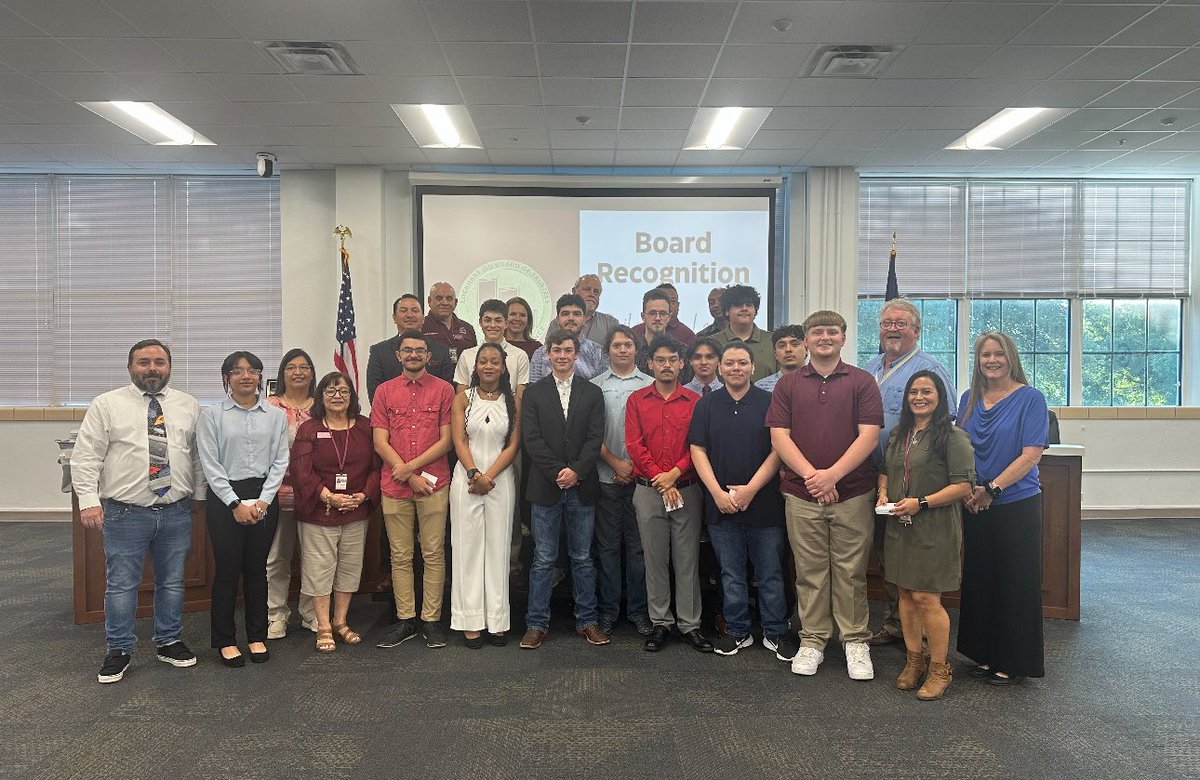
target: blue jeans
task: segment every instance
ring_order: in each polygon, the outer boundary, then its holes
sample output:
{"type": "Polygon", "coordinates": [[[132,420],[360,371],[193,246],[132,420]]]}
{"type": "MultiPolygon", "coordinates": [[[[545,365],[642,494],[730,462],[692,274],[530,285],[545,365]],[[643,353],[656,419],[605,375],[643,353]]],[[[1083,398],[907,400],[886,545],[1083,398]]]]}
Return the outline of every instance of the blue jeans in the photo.
{"type": "Polygon", "coordinates": [[[600,615],[616,619],[620,611],[622,547],[625,555],[626,616],[632,620],[648,617],[644,556],[633,503],[634,484],[600,483],[601,496],[596,515],[594,549],[598,564],[598,611],[600,615]]]}
{"type": "Polygon", "coordinates": [[[787,548],[786,528],[777,526],[767,527],[752,527],[732,519],[720,519],[708,524],[708,533],[720,565],[724,603],[723,608],[727,634],[740,637],[750,635],[750,618],[748,606],[748,584],[747,561],[752,562],[758,581],[758,600],[764,635],[777,636],[788,632],[786,595],[784,589],[783,556],[787,548]]]}
{"type": "Polygon", "coordinates": [[[172,504],[146,508],[109,500],[103,502],[103,529],[106,572],[106,587],[104,600],[106,645],[108,649],[131,653],[137,641],[134,631],[139,587],[147,554],[151,556],[155,581],[154,600],[154,644],[161,647],[179,640],[181,633],[181,616],[184,597],[184,565],[191,545],[191,499],[184,499],[172,504]]]}
{"type": "Polygon", "coordinates": [[[530,572],[530,584],[526,622],[527,628],[549,629],[550,611],[549,606],[561,530],[565,525],[571,570],[577,629],[597,623],[595,571],[591,556],[591,544],[595,522],[595,506],[580,503],[577,488],[562,491],[559,501],[551,505],[532,503],[532,533],[534,544],[534,554],[530,572]]]}

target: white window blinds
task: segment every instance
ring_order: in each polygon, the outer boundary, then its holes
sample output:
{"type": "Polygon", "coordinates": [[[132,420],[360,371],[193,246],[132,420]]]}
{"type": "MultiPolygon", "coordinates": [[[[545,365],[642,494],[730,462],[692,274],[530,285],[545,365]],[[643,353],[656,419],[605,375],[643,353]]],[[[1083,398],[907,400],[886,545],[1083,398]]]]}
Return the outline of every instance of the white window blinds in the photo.
{"type": "Polygon", "coordinates": [[[897,276],[901,294],[907,296],[941,296],[962,295],[965,289],[964,268],[965,181],[956,181],[862,179],[860,184],[859,227],[859,294],[881,296],[885,293],[892,234],[897,233],[897,276]]]}
{"type": "Polygon", "coordinates": [[[50,241],[51,209],[50,183],[47,177],[0,177],[0,326],[0,364],[6,367],[3,373],[4,399],[0,402],[16,405],[34,405],[40,402],[48,387],[54,363],[52,309],[52,281],[51,264],[53,253],[50,241]]]}
{"type": "Polygon", "coordinates": [[[1003,297],[1066,295],[1077,286],[1079,252],[1077,234],[1079,219],[1075,194],[1077,187],[1073,182],[1000,182],[970,182],[968,201],[968,292],[972,295],[1003,297]]]}
{"type": "Polygon", "coordinates": [[[1186,182],[1176,181],[1149,182],[1122,181],[1118,182],[1085,182],[1083,189],[1082,271],[1081,294],[1102,297],[1112,294],[1135,294],[1186,296],[1189,288],[1188,264],[1189,246],[1190,188],[1186,182]]]}

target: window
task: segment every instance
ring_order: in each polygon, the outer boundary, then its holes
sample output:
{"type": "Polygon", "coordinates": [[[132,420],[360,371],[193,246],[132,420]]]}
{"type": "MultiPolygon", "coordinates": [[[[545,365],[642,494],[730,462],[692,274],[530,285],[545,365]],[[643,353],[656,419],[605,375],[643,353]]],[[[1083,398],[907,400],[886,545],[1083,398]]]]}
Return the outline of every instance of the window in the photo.
{"type": "Polygon", "coordinates": [[[1028,381],[1042,391],[1049,405],[1067,405],[1069,396],[1069,301],[1060,299],[982,299],[971,301],[971,357],[968,361],[970,373],[974,371],[974,342],[981,332],[993,330],[1003,331],[1013,339],[1028,381]]]}
{"type": "Polygon", "coordinates": [[[1178,405],[1180,401],[1182,303],[1178,300],[1097,299],[1082,301],[1083,401],[1085,405],[1113,406],[1178,405]]]}
{"type": "MultiPolygon", "coordinates": [[[[921,327],[918,346],[938,360],[955,380],[956,388],[960,383],[957,376],[957,301],[950,299],[917,299],[912,301],[921,312],[921,327]]],[[[858,303],[858,325],[857,365],[864,366],[879,353],[879,316],[885,301],[878,299],[860,299],[858,303]]]]}
{"type": "Polygon", "coordinates": [[[0,349],[11,365],[31,366],[29,371],[9,371],[0,382],[0,404],[45,405],[87,405],[95,395],[129,381],[125,368],[128,346],[145,337],[160,338],[173,349],[172,384],[210,402],[222,396],[219,374],[220,360],[233,349],[250,349],[268,362],[280,354],[280,277],[278,181],[234,177],[82,176],[0,177],[0,229],[0,259],[6,271],[0,284],[4,323],[0,349]]]}

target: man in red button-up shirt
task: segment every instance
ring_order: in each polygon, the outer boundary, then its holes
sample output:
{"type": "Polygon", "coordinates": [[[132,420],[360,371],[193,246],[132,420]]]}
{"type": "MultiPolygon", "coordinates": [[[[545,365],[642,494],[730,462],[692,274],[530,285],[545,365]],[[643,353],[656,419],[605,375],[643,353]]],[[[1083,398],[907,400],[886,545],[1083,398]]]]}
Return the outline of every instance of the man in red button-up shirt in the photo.
{"type": "Polygon", "coordinates": [[[670,637],[670,629],[674,624],[697,651],[712,652],[712,643],[700,632],[701,600],[698,571],[699,545],[703,512],[702,494],[691,459],[687,436],[698,394],[679,385],[678,380],[683,367],[682,345],[665,335],[651,341],[649,365],[655,376],[654,384],[630,394],[626,407],[626,445],[637,482],[633,498],[645,559],[648,612],[654,627],[645,644],[645,650],[659,651],[670,637]],[[676,611],[672,617],[670,570],[673,563],[675,571],[676,611]]]}

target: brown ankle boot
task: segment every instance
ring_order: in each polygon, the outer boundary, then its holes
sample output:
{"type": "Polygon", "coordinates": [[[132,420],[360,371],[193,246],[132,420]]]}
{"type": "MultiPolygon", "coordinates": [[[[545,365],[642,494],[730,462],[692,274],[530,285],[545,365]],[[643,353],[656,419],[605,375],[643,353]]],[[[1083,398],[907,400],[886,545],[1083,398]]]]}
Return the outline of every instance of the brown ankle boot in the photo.
{"type": "Polygon", "coordinates": [[[926,701],[940,699],[952,681],[952,667],[947,663],[932,662],[929,666],[929,673],[924,683],[918,691],[917,698],[926,701]]]}
{"type": "Polygon", "coordinates": [[[905,666],[897,678],[896,683],[897,688],[901,690],[911,690],[917,687],[927,668],[927,660],[922,652],[906,651],[907,661],[905,666]]]}

